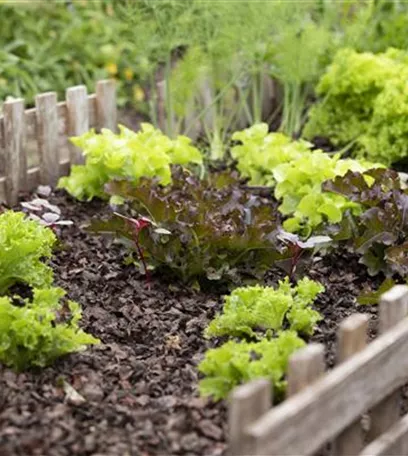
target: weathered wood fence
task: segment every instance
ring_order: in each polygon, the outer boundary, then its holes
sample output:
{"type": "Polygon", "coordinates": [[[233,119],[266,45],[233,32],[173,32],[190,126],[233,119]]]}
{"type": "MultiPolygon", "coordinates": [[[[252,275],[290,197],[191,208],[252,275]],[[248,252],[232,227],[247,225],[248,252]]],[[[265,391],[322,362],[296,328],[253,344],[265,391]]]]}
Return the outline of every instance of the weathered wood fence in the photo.
{"type": "Polygon", "coordinates": [[[382,296],[379,305],[379,336],[366,346],[368,315],[355,314],[343,321],[339,328],[337,357],[340,364],[328,373],[324,374],[324,347],[320,344],[311,344],[293,355],[289,363],[287,399],[276,407],[271,407],[272,398],[270,382],[264,380],[258,380],[235,389],[231,396],[229,415],[230,425],[230,454],[237,455],[299,456],[315,454],[323,449],[331,455],[346,456],[359,455],[363,456],[408,455],[408,414],[401,419],[401,389],[408,379],[408,286],[398,285],[382,296]]]}
{"type": "Polygon", "coordinates": [[[90,128],[105,128],[115,129],[117,120],[116,94],[114,81],[106,80],[97,82],[95,94],[88,95],[86,87],[82,86],[71,87],[66,90],[66,101],[57,102],[57,96],[55,92],[49,92],[37,95],[35,101],[35,108],[25,109],[24,99],[17,99],[3,103],[3,112],[0,118],[0,159],[2,175],[0,173],[0,199],[10,205],[16,204],[20,191],[31,191],[41,184],[55,185],[59,177],[68,173],[71,164],[81,163],[82,155],[78,149],[67,141],[68,137],[82,134],[90,128]],[[38,155],[39,166],[28,167],[28,140],[37,145],[31,152],[38,155]],[[69,155],[64,157],[61,152],[64,148],[69,150],[69,155]]]}

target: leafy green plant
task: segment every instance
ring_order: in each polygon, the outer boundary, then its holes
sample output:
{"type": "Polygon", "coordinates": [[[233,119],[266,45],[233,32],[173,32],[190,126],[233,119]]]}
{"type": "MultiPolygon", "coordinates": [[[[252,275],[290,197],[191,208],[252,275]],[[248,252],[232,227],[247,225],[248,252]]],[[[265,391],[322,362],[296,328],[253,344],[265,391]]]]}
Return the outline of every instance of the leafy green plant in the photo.
{"type": "Polygon", "coordinates": [[[207,337],[216,337],[226,335],[236,337],[259,337],[257,332],[261,330],[261,338],[268,330],[278,332],[286,328],[296,332],[312,336],[316,322],[322,319],[321,315],[310,307],[317,295],[324,291],[324,287],[318,283],[307,278],[300,280],[296,286],[292,287],[287,277],[284,281],[280,281],[277,289],[258,285],[238,288],[224,298],[224,304],[222,312],[211,321],[205,332],[207,337]]]}
{"type": "Polygon", "coordinates": [[[321,79],[316,91],[322,100],[312,107],[309,114],[309,120],[303,132],[305,137],[326,136],[336,145],[345,145],[354,142],[357,155],[373,161],[378,161],[387,165],[404,158],[407,154],[406,140],[408,133],[406,126],[408,107],[406,100],[406,79],[408,72],[408,57],[405,51],[390,48],[384,53],[376,55],[368,52],[359,53],[351,49],[344,49],[339,51],[321,79]]]}
{"type": "Polygon", "coordinates": [[[325,249],[332,241],[331,237],[325,235],[311,236],[306,241],[296,234],[290,233],[280,229],[277,235],[277,239],[282,242],[283,246],[280,250],[282,254],[281,258],[276,263],[277,266],[284,270],[287,274],[291,283],[296,283],[296,277],[300,274],[304,274],[304,269],[309,267],[311,257],[319,251],[325,249]]]}
{"type": "Polygon", "coordinates": [[[344,175],[348,170],[361,171],[378,166],[362,160],[341,159],[340,154],[330,155],[320,150],[311,150],[312,145],[304,141],[294,141],[280,133],[268,133],[268,128],[266,124],[259,124],[240,132],[234,133],[233,138],[242,143],[233,147],[231,151],[232,156],[238,161],[237,166],[244,177],[249,177],[251,185],[261,185],[274,186],[274,194],[277,199],[282,201],[279,209],[282,214],[287,217],[283,224],[284,229],[291,232],[298,232],[306,236],[325,222],[335,223],[340,222],[343,214],[348,208],[358,212],[359,206],[342,196],[322,191],[322,184],[327,180],[339,175],[344,175]]]}
{"type": "MultiPolygon", "coordinates": [[[[259,274],[266,270],[280,254],[276,249],[275,231],[277,227],[277,222],[269,204],[239,185],[239,181],[228,173],[201,180],[181,168],[173,169],[173,184],[166,187],[157,184],[157,180],[142,179],[136,187],[127,181],[109,183],[107,191],[128,201],[129,205],[125,215],[134,218],[147,217],[152,223],[139,233],[139,242],[147,262],[150,266],[166,270],[168,275],[176,275],[184,281],[227,280],[237,279],[237,271],[259,274]]],[[[136,249],[134,231],[127,221],[118,215],[113,215],[109,221],[94,221],[90,227],[90,231],[113,233],[130,245],[131,251],[136,249]]]]}
{"type": "Polygon", "coordinates": [[[0,362],[18,370],[22,370],[32,366],[43,367],[51,363],[60,356],[73,352],[83,350],[86,345],[95,344],[100,341],[78,328],[78,323],[81,317],[80,305],[70,300],[66,304],[61,301],[65,293],[61,288],[49,288],[47,289],[34,289],[32,302],[28,300],[15,302],[10,297],[0,297],[0,362]]]}
{"type": "Polygon", "coordinates": [[[408,93],[408,56],[407,54],[404,68],[400,70],[398,74],[386,81],[384,88],[374,101],[373,115],[367,130],[359,139],[362,149],[361,154],[385,164],[388,165],[407,158],[408,154],[408,102],[406,94],[408,93]]]}
{"type": "Polygon", "coordinates": [[[51,285],[53,278],[53,274],[51,268],[42,260],[50,258],[53,246],[56,240],[55,236],[51,229],[45,227],[33,220],[26,218],[24,214],[20,212],[6,211],[0,215],[0,295],[2,295],[13,285],[18,282],[24,283],[32,287],[47,287],[51,285]]]}
{"type": "Polygon", "coordinates": [[[248,178],[250,185],[276,186],[276,182],[273,176],[273,171],[278,165],[292,161],[311,151],[312,144],[305,141],[295,141],[282,133],[268,133],[269,129],[267,123],[260,123],[254,125],[249,128],[233,133],[232,140],[239,142],[231,148],[231,157],[237,161],[237,167],[243,177],[248,178]]]}
{"type": "Polygon", "coordinates": [[[367,266],[369,274],[374,275],[381,272],[388,276],[397,274],[403,277],[408,277],[408,242],[407,238],[408,222],[407,216],[408,202],[408,191],[401,188],[401,184],[398,174],[392,170],[379,169],[367,171],[363,174],[350,172],[345,175],[324,184],[326,190],[345,196],[362,207],[361,213],[355,217],[345,218],[338,227],[337,240],[348,240],[351,248],[361,255],[360,262],[367,266]]]}
{"type": "Polygon", "coordinates": [[[75,145],[83,149],[83,153],[86,159],[85,165],[77,165],[72,167],[70,176],[61,178],[58,186],[65,189],[73,196],[81,200],[85,199],[90,200],[96,197],[105,198],[106,194],[104,190],[104,185],[114,179],[128,179],[135,184],[143,177],[157,177],[163,185],[171,184],[171,164],[185,165],[202,163],[202,157],[198,149],[191,145],[191,140],[184,136],[178,136],[175,140],[171,140],[149,124],[142,124],[142,130],[136,133],[121,125],[119,134],[115,134],[109,130],[102,130],[102,134],[96,134],[94,130],[71,140],[75,145]]]}
{"type": "Polygon", "coordinates": [[[199,365],[198,369],[206,377],[200,381],[199,387],[201,395],[211,396],[216,400],[224,399],[234,387],[257,378],[267,378],[271,380],[275,393],[282,394],[286,385],[284,378],[290,355],[304,346],[305,342],[292,331],[283,331],[275,338],[270,340],[264,339],[258,342],[241,342],[229,341],[220,347],[208,350],[203,360],[199,365]]]}
{"type": "Polygon", "coordinates": [[[349,209],[355,212],[359,212],[359,206],[342,196],[322,191],[322,185],[325,180],[344,174],[349,170],[362,171],[374,167],[372,164],[350,159],[341,159],[339,154],[331,156],[319,150],[315,150],[293,161],[279,165],[273,170],[273,175],[277,183],[274,194],[277,199],[282,199],[282,203],[279,207],[280,212],[288,217],[283,224],[284,228],[291,232],[299,232],[306,236],[310,235],[312,231],[319,227],[324,223],[336,223],[341,221],[344,212],[349,209]]]}

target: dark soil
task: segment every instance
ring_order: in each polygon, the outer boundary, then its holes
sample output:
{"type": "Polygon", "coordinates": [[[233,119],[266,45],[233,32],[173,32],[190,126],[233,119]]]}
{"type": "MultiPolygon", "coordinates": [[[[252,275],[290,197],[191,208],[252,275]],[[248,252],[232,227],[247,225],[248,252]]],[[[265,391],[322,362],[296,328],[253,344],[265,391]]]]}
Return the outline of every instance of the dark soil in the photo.
{"type": "MultiPolygon", "coordinates": [[[[47,369],[17,374],[8,369],[0,368],[0,455],[94,456],[173,455],[220,455],[226,452],[227,417],[225,403],[216,404],[198,397],[197,388],[198,377],[196,366],[209,343],[203,339],[202,331],[221,305],[221,297],[215,294],[203,293],[153,276],[150,291],[144,278],[132,267],[124,265],[120,248],[107,239],[87,234],[81,226],[93,216],[103,214],[106,210],[101,202],[79,204],[60,194],[50,200],[61,208],[64,218],[74,220],[75,226],[63,228],[61,235],[62,244],[53,261],[57,282],[68,291],[69,298],[78,301],[83,307],[82,328],[101,339],[102,344],[79,354],[71,354],[47,369]],[[61,386],[63,379],[87,400],[77,406],[68,399],[61,386]]],[[[364,286],[376,287],[379,283],[368,278],[354,256],[337,254],[315,260],[308,272],[309,276],[322,282],[327,288],[315,304],[324,317],[312,340],[326,344],[328,365],[334,365],[335,335],[340,321],[355,311],[369,312],[375,321],[376,308],[357,308],[354,298],[364,286]]],[[[266,283],[273,284],[284,275],[278,269],[268,272],[266,283]]]]}

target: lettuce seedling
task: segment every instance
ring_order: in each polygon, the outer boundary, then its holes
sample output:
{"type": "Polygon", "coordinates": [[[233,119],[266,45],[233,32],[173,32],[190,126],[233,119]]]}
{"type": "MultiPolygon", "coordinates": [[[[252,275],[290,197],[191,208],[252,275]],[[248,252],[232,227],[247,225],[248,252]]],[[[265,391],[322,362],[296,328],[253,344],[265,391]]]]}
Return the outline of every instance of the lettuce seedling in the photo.
{"type": "Polygon", "coordinates": [[[42,225],[46,226],[54,230],[60,226],[68,226],[73,225],[73,221],[69,220],[65,220],[61,218],[61,211],[59,207],[55,205],[50,203],[47,199],[41,198],[34,198],[33,200],[26,202],[20,202],[21,206],[28,212],[29,218],[35,220],[42,225]]]}
{"type": "Polygon", "coordinates": [[[318,283],[307,278],[301,279],[295,287],[291,286],[288,277],[284,281],[280,281],[277,289],[258,285],[238,288],[224,298],[224,304],[222,312],[213,319],[205,330],[205,336],[210,337],[226,336],[258,338],[264,336],[267,331],[278,332],[286,328],[308,335],[312,335],[316,323],[322,319],[321,315],[310,307],[318,294],[324,291],[324,287],[318,283]]]}
{"type": "Polygon", "coordinates": [[[43,261],[49,259],[52,252],[52,248],[56,241],[56,237],[51,230],[28,218],[21,212],[6,211],[0,215],[0,296],[5,294],[9,287],[20,281],[32,287],[42,288],[51,286],[53,275],[51,268],[43,261]]]}
{"type": "Polygon", "coordinates": [[[199,371],[206,377],[199,382],[200,393],[205,396],[212,396],[215,401],[226,398],[233,388],[245,382],[259,378],[268,378],[273,385],[275,398],[281,396],[285,389],[286,385],[284,378],[290,356],[297,350],[305,346],[305,342],[292,331],[283,331],[276,338],[269,340],[265,338],[258,342],[243,342],[229,341],[220,347],[208,350],[198,367],[199,371]]]}
{"type": "MultiPolygon", "coordinates": [[[[184,170],[178,168],[173,170],[173,184],[165,187],[150,179],[142,179],[137,187],[128,181],[112,182],[106,188],[110,194],[118,195],[128,202],[128,210],[125,216],[135,218],[146,217],[154,223],[139,234],[139,243],[150,266],[161,269],[180,278],[185,282],[204,281],[238,280],[238,272],[254,275],[262,274],[281,254],[277,251],[275,234],[278,224],[270,204],[241,186],[239,180],[226,174],[201,180],[184,170]]],[[[89,229],[94,232],[106,232],[116,234],[127,243],[131,242],[135,251],[134,232],[124,218],[114,214],[108,221],[94,221],[89,229]]]]}
{"type": "Polygon", "coordinates": [[[59,188],[63,188],[71,195],[80,200],[91,200],[95,197],[107,198],[103,185],[114,179],[126,179],[137,184],[142,177],[158,178],[161,184],[166,185],[171,182],[171,164],[185,166],[191,164],[202,165],[202,156],[198,149],[191,145],[191,140],[184,136],[179,136],[174,140],[168,138],[150,124],[143,123],[140,131],[136,133],[120,125],[120,134],[115,134],[109,130],[103,129],[101,134],[97,134],[92,130],[79,137],[70,139],[74,144],[82,149],[85,157],[85,165],[73,165],[70,176],[61,178],[58,184],[59,188]]]}
{"type": "Polygon", "coordinates": [[[17,306],[11,297],[0,297],[0,362],[7,366],[20,370],[33,366],[45,367],[62,355],[83,350],[87,345],[99,343],[97,339],[81,330],[78,326],[81,315],[79,304],[69,300],[66,305],[61,301],[66,292],[59,288],[49,288],[47,289],[34,289],[32,301],[26,300],[22,304],[20,300],[17,306]]]}
{"type": "Polygon", "coordinates": [[[302,240],[297,234],[286,232],[283,230],[279,230],[277,237],[287,248],[282,250],[282,256],[277,263],[278,266],[286,271],[292,284],[296,282],[295,278],[298,272],[299,267],[301,263],[306,263],[312,255],[329,244],[333,240],[328,236],[323,235],[317,236],[311,236],[306,240],[302,240]]]}

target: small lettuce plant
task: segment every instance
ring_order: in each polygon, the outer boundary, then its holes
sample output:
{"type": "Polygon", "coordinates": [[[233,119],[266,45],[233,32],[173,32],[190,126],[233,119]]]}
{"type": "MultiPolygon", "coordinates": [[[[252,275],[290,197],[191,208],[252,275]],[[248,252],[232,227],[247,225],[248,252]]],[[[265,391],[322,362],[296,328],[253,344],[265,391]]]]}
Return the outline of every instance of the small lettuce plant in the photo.
{"type": "Polygon", "coordinates": [[[53,280],[53,271],[46,262],[51,256],[56,237],[52,230],[39,221],[31,219],[21,212],[6,211],[0,215],[0,363],[18,370],[22,370],[34,366],[42,367],[51,363],[58,357],[71,352],[82,350],[86,345],[98,343],[98,340],[82,331],[78,326],[81,315],[80,306],[72,301],[63,301],[64,290],[52,286],[53,280]],[[24,290],[28,289],[30,298],[24,299],[12,292],[14,285],[19,285],[16,290],[23,286],[24,290]]]}
{"type": "Polygon", "coordinates": [[[349,172],[344,176],[325,183],[326,190],[343,195],[362,206],[360,215],[344,219],[337,229],[334,239],[347,241],[350,248],[361,256],[360,262],[366,266],[369,274],[374,275],[381,273],[388,277],[398,275],[403,278],[408,278],[408,219],[407,215],[408,205],[408,189],[403,189],[398,173],[390,169],[370,170],[363,174],[349,172]]]}
{"type": "Polygon", "coordinates": [[[81,311],[79,305],[73,301],[69,301],[65,304],[62,299],[66,293],[60,288],[49,288],[47,289],[34,289],[32,301],[27,299],[22,302],[16,298],[0,297],[0,362],[19,371],[34,366],[43,367],[50,364],[62,355],[83,350],[87,345],[99,343],[98,339],[86,333],[77,326],[81,316],[81,311]]]}
{"type": "Polygon", "coordinates": [[[159,270],[168,277],[175,276],[187,283],[228,282],[239,281],[243,274],[254,277],[261,276],[281,255],[277,248],[276,234],[278,226],[278,221],[269,203],[240,185],[241,181],[229,173],[211,176],[205,179],[200,179],[187,171],[178,167],[173,169],[173,184],[164,187],[151,179],[142,179],[137,187],[128,181],[118,181],[109,183],[106,188],[109,193],[120,197],[127,203],[121,207],[122,214],[115,213],[107,220],[93,220],[89,228],[91,232],[112,234],[116,236],[129,248],[129,252],[136,262],[142,262],[142,273],[146,272],[145,262],[150,267],[159,270]]]}
{"type": "Polygon", "coordinates": [[[268,378],[273,385],[275,394],[282,395],[286,387],[285,375],[290,357],[295,351],[305,346],[305,342],[293,331],[282,331],[277,337],[270,340],[266,338],[260,341],[252,342],[230,340],[220,347],[208,350],[203,361],[199,365],[198,370],[204,377],[199,384],[200,395],[210,396],[215,400],[225,399],[234,387],[258,378],[268,378]]]}
{"type": "Polygon", "coordinates": [[[105,184],[115,179],[126,179],[135,184],[142,178],[157,178],[162,185],[168,185],[171,181],[171,164],[184,166],[192,164],[202,165],[202,156],[199,150],[191,145],[191,140],[184,136],[179,136],[173,140],[164,135],[150,124],[143,123],[139,132],[134,132],[120,125],[120,133],[116,134],[104,128],[99,135],[93,129],[79,137],[71,138],[71,142],[83,150],[85,165],[74,165],[69,176],[60,179],[58,186],[64,189],[71,195],[80,200],[91,200],[96,197],[107,198],[104,188],[105,184]]]}
{"type": "Polygon", "coordinates": [[[322,319],[321,315],[310,306],[320,292],[324,291],[324,287],[318,283],[306,277],[299,281],[295,287],[291,286],[288,278],[279,282],[277,289],[258,285],[238,288],[225,298],[223,309],[210,323],[205,332],[207,337],[231,336],[236,337],[248,337],[255,338],[260,334],[265,336],[265,331],[270,330],[274,332],[280,331],[285,328],[308,335],[312,335],[317,322],[322,319]]]}
{"type": "Polygon", "coordinates": [[[198,367],[199,372],[204,376],[199,385],[200,393],[205,396],[211,396],[216,400],[225,398],[235,386],[257,378],[269,378],[273,384],[275,392],[280,395],[284,392],[286,384],[284,378],[290,356],[297,350],[305,345],[305,341],[301,338],[300,334],[308,336],[313,334],[317,322],[322,319],[321,315],[311,307],[318,294],[325,290],[321,284],[307,278],[300,280],[296,286],[292,286],[288,278],[280,282],[277,288],[258,286],[253,286],[237,288],[225,298],[223,310],[210,323],[205,331],[205,337],[233,337],[218,348],[209,349],[198,367]]]}
{"type": "Polygon", "coordinates": [[[312,150],[312,144],[302,140],[296,141],[280,133],[268,133],[268,126],[264,124],[257,124],[248,129],[234,134],[233,138],[241,143],[232,148],[231,154],[237,161],[237,167],[243,177],[249,178],[249,184],[255,186],[270,186],[274,188],[274,196],[282,202],[278,209],[286,218],[282,226],[286,231],[299,233],[307,237],[315,230],[326,222],[337,223],[341,221],[344,212],[349,209],[358,211],[360,207],[343,196],[327,192],[322,189],[322,184],[327,180],[343,175],[349,170],[361,172],[374,167],[378,166],[363,160],[341,159],[340,154],[330,155],[320,150],[312,150]]]}
{"type": "Polygon", "coordinates": [[[43,288],[50,287],[53,279],[52,270],[45,261],[51,257],[53,245],[56,241],[56,237],[52,230],[41,225],[37,221],[31,220],[25,216],[22,212],[6,211],[0,215],[0,296],[6,293],[11,286],[19,282],[26,284],[32,287],[43,288]]]}

